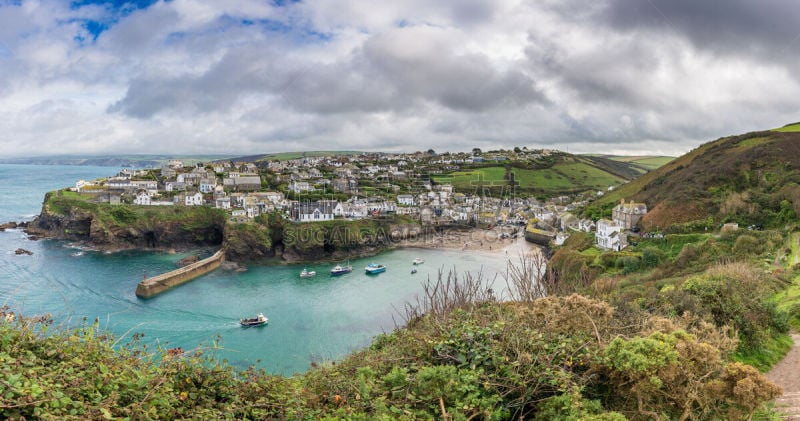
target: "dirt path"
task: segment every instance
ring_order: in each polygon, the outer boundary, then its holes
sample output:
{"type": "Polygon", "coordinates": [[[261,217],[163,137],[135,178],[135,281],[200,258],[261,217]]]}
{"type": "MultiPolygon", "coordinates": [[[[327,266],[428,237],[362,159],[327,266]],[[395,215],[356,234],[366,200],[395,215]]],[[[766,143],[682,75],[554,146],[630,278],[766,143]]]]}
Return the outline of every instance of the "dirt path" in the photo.
{"type": "Polygon", "coordinates": [[[767,377],[773,382],[782,387],[784,391],[783,395],[776,400],[776,408],[785,414],[784,420],[800,421],[800,376],[797,375],[800,370],[800,334],[793,333],[792,338],[794,341],[794,345],[784,358],[767,373],[767,377]]]}

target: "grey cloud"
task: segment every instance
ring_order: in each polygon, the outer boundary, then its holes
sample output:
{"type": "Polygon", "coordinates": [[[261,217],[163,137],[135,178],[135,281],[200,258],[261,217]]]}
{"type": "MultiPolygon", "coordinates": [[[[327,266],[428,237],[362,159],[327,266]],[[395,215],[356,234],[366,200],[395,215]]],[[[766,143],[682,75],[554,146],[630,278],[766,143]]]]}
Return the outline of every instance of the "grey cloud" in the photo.
{"type": "Polygon", "coordinates": [[[779,58],[791,55],[800,49],[800,8],[795,0],[727,0],[723,2],[690,0],[611,0],[605,10],[599,15],[603,22],[616,30],[650,32],[674,32],[689,39],[697,48],[726,54],[741,55],[757,55],[763,57],[779,58]]]}
{"type": "Polygon", "coordinates": [[[568,45],[555,44],[531,34],[529,38],[529,44],[525,51],[531,68],[549,80],[558,81],[561,87],[574,94],[583,101],[605,103],[622,103],[633,107],[658,106],[663,99],[653,97],[650,76],[662,66],[664,50],[654,50],[651,43],[628,39],[611,41],[602,48],[596,48],[575,50],[568,45]]]}
{"type": "Polygon", "coordinates": [[[496,9],[494,2],[490,0],[456,0],[451,6],[451,13],[454,21],[469,25],[489,21],[494,17],[496,9]]]}
{"type": "Polygon", "coordinates": [[[427,50],[410,58],[401,56],[395,49],[406,47],[380,38],[332,62],[301,60],[268,48],[249,47],[230,51],[203,74],[177,77],[160,77],[152,75],[135,79],[130,84],[125,96],[108,110],[140,118],[147,118],[169,110],[206,113],[226,110],[246,96],[260,95],[300,111],[325,114],[396,111],[401,110],[421,101],[432,101],[450,109],[466,111],[482,111],[498,107],[518,106],[533,102],[546,102],[544,95],[536,89],[534,80],[518,70],[498,71],[485,55],[477,54],[456,55],[448,51],[427,50]]]}
{"type": "Polygon", "coordinates": [[[536,89],[534,80],[517,70],[500,71],[496,69],[485,55],[473,53],[456,55],[452,50],[453,46],[439,40],[419,36],[407,38],[403,37],[375,37],[365,42],[364,53],[368,60],[383,73],[390,82],[405,94],[434,101],[451,109],[473,111],[485,110],[508,103],[512,105],[546,101],[544,95],[536,89]],[[433,47],[425,47],[416,49],[410,53],[405,51],[409,46],[403,42],[424,43],[434,43],[433,47]]]}
{"type": "Polygon", "coordinates": [[[135,11],[115,25],[109,30],[101,34],[98,40],[100,44],[118,52],[122,58],[129,55],[151,54],[165,47],[164,43],[165,37],[169,35],[178,21],[180,16],[172,9],[159,4],[144,11],[135,11]]]}

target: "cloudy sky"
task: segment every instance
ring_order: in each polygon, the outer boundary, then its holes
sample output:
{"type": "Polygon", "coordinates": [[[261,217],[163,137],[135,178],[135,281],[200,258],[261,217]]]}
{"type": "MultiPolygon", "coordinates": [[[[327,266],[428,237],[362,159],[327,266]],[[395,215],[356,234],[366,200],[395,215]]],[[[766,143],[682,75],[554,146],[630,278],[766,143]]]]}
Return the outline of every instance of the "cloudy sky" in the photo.
{"type": "Polygon", "coordinates": [[[553,148],[574,152],[678,155],[717,137],[800,121],[800,11],[794,0],[728,0],[724,2],[689,0],[432,0],[370,1],[150,0],[117,1],[0,0],[0,157],[66,154],[162,153],[167,154],[212,153],[247,154],[302,150],[458,151],[518,146],[553,148]]]}

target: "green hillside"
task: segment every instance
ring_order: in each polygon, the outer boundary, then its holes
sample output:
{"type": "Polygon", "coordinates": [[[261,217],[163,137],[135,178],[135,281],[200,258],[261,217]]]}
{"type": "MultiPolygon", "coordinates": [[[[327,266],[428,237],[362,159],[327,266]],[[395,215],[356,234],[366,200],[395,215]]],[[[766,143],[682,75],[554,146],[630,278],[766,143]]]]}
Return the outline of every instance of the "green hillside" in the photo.
{"type": "Polygon", "coordinates": [[[493,164],[474,165],[457,171],[439,175],[433,177],[434,182],[441,184],[452,184],[457,192],[471,193],[488,190],[492,193],[510,193],[551,197],[559,195],[606,189],[610,186],[617,186],[639,175],[640,171],[629,164],[600,157],[579,156],[562,153],[541,160],[529,161],[511,161],[503,165],[493,164]]]}
{"type": "Polygon", "coordinates": [[[774,129],[774,131],[781,132],[800,132],[800,122],[796,123],[794,123],[788,124],[780,128],[774,129]]]}
{"type": "Polygon", "coordinates": [[[675,157],[663,156],[609,156],[608,158],[616,161],[625,162],[644,169],[644,172],[656,169],[666,164],[675,159],[675,157]]]}
{"type": "Polygon", "coordinates": [[[736,222],[742,225],[781,226],[800,211],[800,172],[800,132],[782,131],[763,131],[722,138],[705,144],[686,154],[626,184],[595,203],[594,208],[609,209],[621,199],[645,202],[651,210],[643,221],[646,228],[664,227],[676,224],[704,224],[710,227],[727,222],[736,222]]]}

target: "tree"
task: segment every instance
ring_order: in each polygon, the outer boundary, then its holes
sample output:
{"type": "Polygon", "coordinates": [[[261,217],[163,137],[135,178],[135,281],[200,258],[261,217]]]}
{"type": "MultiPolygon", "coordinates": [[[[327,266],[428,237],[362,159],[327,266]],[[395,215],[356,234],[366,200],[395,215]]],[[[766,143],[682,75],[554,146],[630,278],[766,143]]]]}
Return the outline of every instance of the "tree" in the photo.
{"type": "Polygon", "coordinates": [[[481,154],[482,153],[481,149],[476,147],[472,149],[472,154],[476,156],[481,154]]]}
{"type": "Polygon", "coordinates": [[[436,155],[435,151],[433,150],[435,149],[428,149],[427,152],[427,154],[432,155],[436,155]]]}

